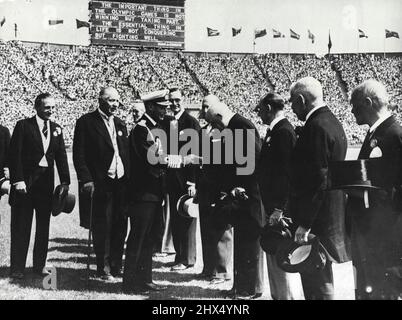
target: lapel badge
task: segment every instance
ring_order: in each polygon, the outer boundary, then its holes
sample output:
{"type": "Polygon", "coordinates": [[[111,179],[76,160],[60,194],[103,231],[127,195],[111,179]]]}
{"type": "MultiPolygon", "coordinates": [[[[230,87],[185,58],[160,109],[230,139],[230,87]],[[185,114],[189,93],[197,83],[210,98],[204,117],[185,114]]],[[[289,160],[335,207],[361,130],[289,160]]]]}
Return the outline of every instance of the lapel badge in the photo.
{"type": "Polygon", "coordinates": [[[373,150],[376,146],[377,148],[378,143],[377,138],[376,140],[375,138],[371,140],[370,142],[370,146],[373,150]]]}
{"type": "Polygon", "coordinates": [[[56,137],[61,134],[61,128],[60,127],[56,127],[54,133],[53,131],[53,136],[56,137]]]}
{"type": "Polygon", "coordinates": [[[122,136],[123,135],[122,131],[119,130],[118,133],[119,136],[122,136]]]}

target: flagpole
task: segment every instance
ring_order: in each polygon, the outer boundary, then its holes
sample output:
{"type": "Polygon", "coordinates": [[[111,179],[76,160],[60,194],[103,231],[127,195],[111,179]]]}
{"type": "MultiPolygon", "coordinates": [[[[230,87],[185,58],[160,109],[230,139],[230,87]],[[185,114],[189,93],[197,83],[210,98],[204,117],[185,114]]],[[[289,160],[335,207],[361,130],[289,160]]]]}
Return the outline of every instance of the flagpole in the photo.
{"type": "Polygon", "coordinates": [[[288,38],[288,61],[290,64],[290,35],[288,38]]]}
{"type": "Polygon", "coordinates": [[[309,37],[306,37],[306,57],[308,54],[308,45],[309,37]]]}
{"type": "Polygon", "coordinates": [[[386,37],[385,35],[383,42],[384,40],[384,46],[383,44],[384,50],[384,60],[386,57],[386,50],[385,46],[386,42],[386,37]]]}
{"type": "Polygon", "coordinates": [[[357,37],[357,54],[358,56],[360,51],[359,48],[360,34],[358,30],[357,37]]]}

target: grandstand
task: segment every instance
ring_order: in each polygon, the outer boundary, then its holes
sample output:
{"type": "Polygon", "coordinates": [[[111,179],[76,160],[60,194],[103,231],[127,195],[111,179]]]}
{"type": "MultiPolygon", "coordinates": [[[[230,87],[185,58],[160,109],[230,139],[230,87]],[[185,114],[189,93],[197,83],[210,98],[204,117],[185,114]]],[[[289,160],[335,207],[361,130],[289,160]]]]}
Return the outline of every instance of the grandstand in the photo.
{"type": "MultiPolygon", "coordinates": [[[[269,90],[274,90],[287,97],[291,82],[298,78],[309,75],[315,77],[322,82],[327,103],[344,125],[350,146],[361,143],[365,130],[355,124],[348,100],[349,91],[364,79],[375,78],[385,83],[390,94],[392,105],[401,105],[402,89],[402,58],[399,54],[386,57],[379,54],[351,54],[335,55],[330,59],[313,55],[279,54],[215,54],[168,51],[130,49],[126,48],[59,46],[9,41],[0,43],[0,122],[12,130],[17,120],[32,115],[34,98],[41,90],[54,94],[58,102],[58,107],[54,116],[56,121],[64,127],[66,143],[71,145],[74,126],[77,118],[97,105],[97,97],[100,87],[107,85],[115,85],[121,93],[123,107],[120,115],[130,123],[129,109],[131,102],[145,92],[164,87],[181,87],[184,92],[184,102],[187,107],[196,108],[200,106],[202,96],[207,92],[216,94],[236,111],[258,124],[261,134],[265,131],[256,116],[252,111],[259,98],[269,90]]],[[[288,115],[294,124],[299,125],[295,117],[287,108],[288,115]]],[[[394,112],[400,117],[397,108],[394,112]]]]}

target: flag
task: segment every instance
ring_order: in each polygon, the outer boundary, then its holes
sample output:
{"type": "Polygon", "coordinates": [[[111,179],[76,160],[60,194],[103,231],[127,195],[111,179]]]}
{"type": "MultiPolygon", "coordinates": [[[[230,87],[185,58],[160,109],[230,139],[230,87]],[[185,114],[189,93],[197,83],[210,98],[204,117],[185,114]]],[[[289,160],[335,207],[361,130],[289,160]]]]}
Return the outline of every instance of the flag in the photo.
{"type": "Polygon", "coordinates": [[[0,22],[0,27],[1,27],[5,24],[6,20],[5,15],[2,20],[0,22]]]}
{"type": "Polygon", "coordinates": [[[359,37],[360,38],[368,38],[368,37],[365,33],[365,32],[360,29],[358,29],[359,37]]]}
{"type": "Polygon", "coordinates": [[[329,31],[329,36],[328,49],[329,53],[332,47],[332,43],[330,33],[329,31]]]}
{"type": "Polygon", "coordinates": [[[285,35],[281,33],[281,32],[274,29],[272,29],[273,33],[273,38],[284,38],[285,36],[285,35]]]}
{"type": "Polygon", "coordinates": [[[255,39],[261,37],[265,36],[267,34],[266,29],[262,29],[260,30],[255,30],[255,39]]]}
{"type": "Polygon", "coordinates": [[[399,39],[399,34],[397,32],[388,30],[387,28],[385,31],[385,34],[386,38],[394,37],[399,39]]]}
{"type": "Polygon", "coordinates": [[[90,27],[90,23],[85,21],[83,21],[76,19],[76,23],[77,29],[83,27],[91,28],[90,27]]]}
{"type": "Polygon", "coordinates": [[[63,24],[63,20],[49,20],[49,25],[52,25],[63,24]]]}
{"type": "Polygon", "coordinates": [[[290,30],[290,37],[298,40],[300,39],[300,35],[296,33],[296,32],[291,29],[290,30]]]}
{"type": "Polygon", "coordinates": [[[313,33],[312,34],[310,30],[308,30],[308,38],[311,39],[312,43],[316,42],[315,41],[315,35],[313,33]]]}
{"type": "Polygon", "coordinates": [[[221,33],[217,30],[207,27],[207,33],[208,37],[215,36],[219,36],[220,34],[221,33]]]}
{"type": "Polygon", "coordinates": [[[232,27],[232,33],[233,37],[234,37],[240,33],[242,29],[243,28],[237,28],[239,29],[235,28],[232,27]]]}

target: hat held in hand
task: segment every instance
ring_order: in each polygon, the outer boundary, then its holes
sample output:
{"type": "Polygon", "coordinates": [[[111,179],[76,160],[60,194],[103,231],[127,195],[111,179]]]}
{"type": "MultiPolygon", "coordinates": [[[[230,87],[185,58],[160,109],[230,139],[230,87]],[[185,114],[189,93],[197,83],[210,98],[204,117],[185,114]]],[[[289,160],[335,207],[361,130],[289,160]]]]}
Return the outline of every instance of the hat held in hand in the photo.
{"type": "Polygon", "coordinates": [[[194,203],[194,197],[192,197],[187,194],[181,196],[178,201],[177,204],[177,210],[179,215],[188,218],[198,218],[199,216],[199,208],[198,203],[194,203]]]}
{"type": "Polygon", "coordinates": [[[0,179],[0,197],[5,194],[9,194],[10,190],[10,180],[3,178],[4,179],[0,179]]]}
{"type": "Polygon", "coordinates": [[[279,267],[286,272],[295,273],[313,272],[324,268],[327,260],[327,254],[318,237],[312,234],[309,234],[307,243],[303,244],[299,244],[291,240],[284,241],[280,244],[276,254],[276,259],[279,267]]]}
{"type": "Polygon", "coordinates": [[[76,200],[75,195],[63,190],[61,185],[58,185],[55,189],[54,191],[52,205],[52,215],[56,217],[57,216],[62,212],[70,214],[74,209],[76,200]]]}

